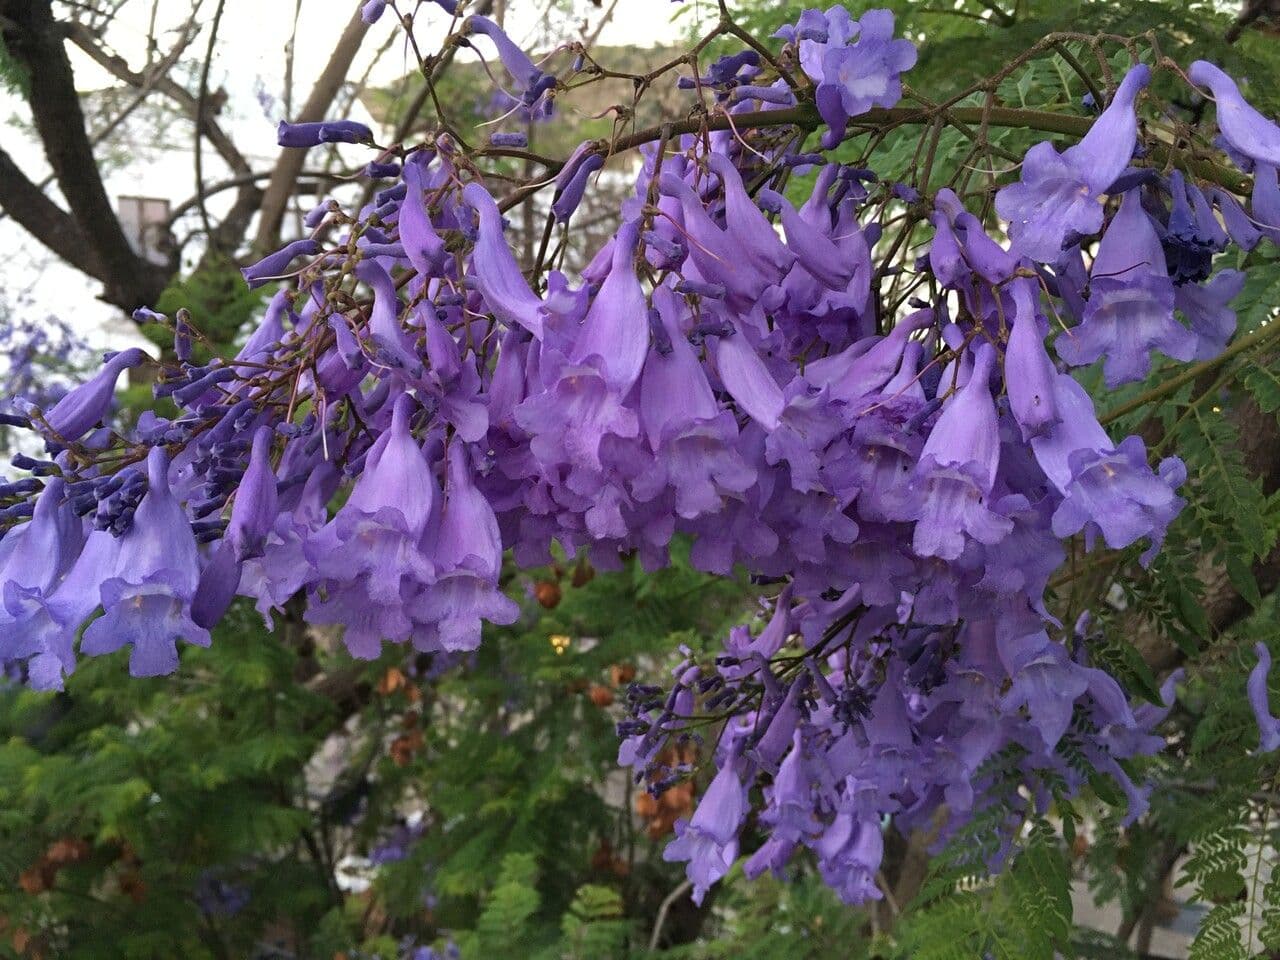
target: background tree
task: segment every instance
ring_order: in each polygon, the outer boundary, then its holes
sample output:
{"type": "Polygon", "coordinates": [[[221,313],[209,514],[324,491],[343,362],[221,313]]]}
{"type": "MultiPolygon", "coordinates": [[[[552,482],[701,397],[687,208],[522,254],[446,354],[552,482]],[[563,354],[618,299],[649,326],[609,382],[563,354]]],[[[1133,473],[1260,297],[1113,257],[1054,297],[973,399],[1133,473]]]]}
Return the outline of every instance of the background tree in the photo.
{"type": "MultiPolygon", "coordinates": [[[[1165,788],[1151,814],[1134,828],[1105,811],[1110,794],[1098,785],[1098,805],[1083,803],[1075,812],[1094,835],[1084,864],[1097,891],[1123,904],[1127,920],[1121,934],[1153,925],[1166,875],[1189,846],[1194,854],[1182,869],[1216,907],[1201,936],[1200,956],[1237,955],[1242,948],[1231,943],[1239,920],[1269,931],[1266,896],[1255,879],[1269,874],[1270,791],[1262,786],[1273,772],[1265,760],[1247,755],[1251,722],[1238,660],[1255,639],[1273,643],[1275,425],[1270,415],[1278,406],[1270,375],[1272,356],[1261,351],[1234,354],[1227,362],[1195,370],[1148,421],[1149,410],[1131,404],[1160,383],[1136,387],[1131,397],[1120,396],[1109,415],[1122,424],[1127,419],[1154,443],[1174,443],[1203,479],[1194,490],[1188,517],[1174,529],[1160,564],[1149,575],[1131,565],[1126,596],[1105,616],[1115,666],[1136,686],[1155,687],[1156,673],[1185,660],[1195,678],[1168,734],[1176,748],[1156,769],[1165,788]],[[1243,889],[1257,903],[1235,897],[1243,889]]],[[[560,951],[602,942],[619,956],[629,949],[644,949],[644,932],[660,925],[659,942],[677,927],[666,894],[679,888],[671,874],[660,870],[644,881],[630,879],[637,873],[621,850],[636,826],[624,801],[611,806],[593,790],[573,791],[564,784],[558,759],[552,772],[513,761],[503,775],[465,788],[455,800],[439,798],[442,809],[453,809],[450,831],[431,830],[386,872],[378,895],[353,907],[320,899],[285,907],[273,901],[263,915],[296,910],[296,925],[305,930],[321,922],[324,937],[305,949],[343,949],[356,938],[412,934],[429,938],[437,931],[434,920],[423,920],[414,883],[428,861],[442,879],[433,910],[466,952],[530,944],[560,951]],[[545,832],[538,808],[510,813],[544,788],[568,800],[551,806],[545,832]],[[600,855],[593,867],[579,874],[565,867],[589,848],[600,855]],[[578,832],[589,840],[566,856],[564,838],[578,832]],[[517,823],[522,830],[495,831],[493,820],[517,823]],[[473,802],[478,795],[495,798],[488,807],[473,802]]],[[[337,798],[359,808],[364,799],[370,841],[403,810],[393,789],[377,799],[366,785],[369,770],[380,763],[388,784],[406,769],[404,787],[433,781],[456,785],[458,776],[489,772],[476,770],[470,740],[453,741],[449,714],[467,731],[488,726],[496,737],[540,745],[561,742],[559,755],[593,756],[599,761],[578,775],[585,780],[603,779],[612,747],[605,723],[583,723],[574,713],[574,734],[583,740],[554,741],[555,732],[564,732],[565,709],[599,720],[585,706],[617,695],[603,668],[668,648],[670,633],[705,616],[703,596],[694,609],[679,605],[634,647],[613,647],[614,637],[602,637],[598,655],[576,662],[573,671],[555,667],[570,653],[559,654],[550,637],[569,637],[568,649],[601,625],[627,621],[643,590],[708,590],[706,583],[687,571],[664,587],[659,579],[602,578],[582,588],[582,597],[603,596],[609,599],[599,614],[584,614],[562,633],[556,619],[572,615],[570,603],[513,640],[516,649],[542,649],[513,675],[545,679],[522,703],[499,702],[492,685],[497,665],[459,677],[456,712],[447,688],[430,687],[431,705],[413,702],[410,664],[317,673],[315,686],[329,701],[370,697],[375,705],[359,711],[359,732],[370,745],[389,734],[389,727],[400,724],[384,759],[380,750],[357,751],[341,777],[337,798]],[[406,718],[431,715],[444,749],[432,753],[432,735],[419,741],[406,718]],[[585,698],[566,703],[564,690],[586,680],[585,698]],[[384,709],[381,726],[367,714],[384,709]]],[[[922,908],[888,935],[894,917],[882,912],[852,921],[841,913],[841,941],[830,945],[845,957],[858,948],[847,938],[864,936],[868,951],[914,956],[1029,955],[1013,952],[1033,943],[1045,952],[1070,935],[1064,925],[1066,871],[1063,849],[1045,832],[1035,832],[1014,869],[991,887],[970,885],[983,868],[970,856],[982,838],[966,835],[949,856],[932,864],[930,881],[921,888],[917,852],[905,841],[891,867],[900,906],[918,893],[922,908]]],[[[1151,29],[1159,45],[1170,53],[1191,38],[1199,52],[1233,29],[1234,12],[1204,7],[1144,3],[1142,9],[1096,4],[960,4],[953,12],[901,5],[901,23],[929,38],[913,87],[944,92],[963,87],[964,77],[986,77],[1069,18],[1071,30],[1129,35],[1151,29]]],[[[143,863],[159,870],[176,861],[173,852],[158,845],[148,856],[122,846],[114,859],[98,849],[111,834],[94,823],[75,823],[88,852],[56,826],[19,857],[26,886],[38,889],[37,909],[54,911],[57,922],[22,914],[25,949],[67,920],[56,882],[68,883],[97,856],[97,871],[78,881],[98,893],[105,870],[124,876],[143,863]]],[[[1090,68],[1081,77],[1084,52],[1069,46],[1012,74],[993,94],[1004,103],[1067,115],[1076,113],[1079,98],[1105,80],[1090,68]]],[[[1238,304],[1244,331],[1258,331],[1271,316],[1277,273],[1263,248],[1248,261],[1250,283],[1238,304]]],[[[23,771],[25,792],[15,802],[31,804],[10,820],[15,835],[54,807],[68,805],[64,794],[48,796],[28,785],[41,786],[38,762],[21,742],[13,766],[23,771]]],[[[717,956],[716,950],[765,949],[766,938],[728,913],[717,916],[693,955],[717,956]]],[[[295,751],[262,771],[270,779],[278,774],[298,791],[299,765],[315,751],[318,734],[336,727],[309,720],[295,751]]],[[[215,871],[228,859],[298,846],[297,834],[285,830],[229,844],[209,861],[215,871]]],[[[935,136],[934,182],[941,185],[962,174],[971,159],[950,132],[935,136]]],[[[1259,76],[1275,70],[1266,38],[1244,29],[1236,72],[1259,76]]],[[[801,910],[800,928],[834,908],[802,884],[798,894],[766,888],[755,896],[776,897],[801,910]]],[[[992,146],[1016,155],[1041,135],[1016,129],[992,131],[992,146]]],[[[797,9],[753,12],[752,34],[764,36],[767,28],[794,18],[797,9]]],[[[189,907],[185,915],[156,913],[165,919],[153,935],[196,928],[189,907]]],[[[317,862],[331,873],[337,851],[295,853],[303,870],[317,862]]],[[[266,718],[251,714],[243,735],[232,728],[209,738],[209,751],[228,734],[247,736],[269,725],[266,718]]],[[[243,654],[235,640],[221,637],[207,656],[215,678],[232,664],[217,665],[218,645],[243,654]]],[[[208,704],[245,698],[245,688],[228,679],[208,704]]],[[[904,160],[919,142],[920,129],[894,131],[904,160]]],[[[96,670],[75,679],[68,695],[72,702],[91,690],[96,670]]],[[[115,910],[138,890],[131,879],[107,895],[115,910]]],[[[136,783],[130,815],[155,817],[136,783]]],[[[13,695],[22,720],[42,702],[30,694],[13,695]]],[[[262,940],[248,921],[234,921],[231,936],[262,940]]],[[[687,920],[682,939],[698,933],[706,912],[687,920]]],[[[32,909],[30,889],[16,900],[13,915],[32,909]]],[[[110,715],[106,730],[127,728],[126,715],[110,715]]],[[[305,662],[307,641],[298,638],[290,653],[305,662]]],[[[236,637],[251,638],[247,620],[233,622],[236,637]]],[[[290,932],[285,950],[302,950],[302,936],[290,932]]],[[[143,909],[120,929],[146,925],[143,909]]],[[[502,647],[486,648],[482,656],[501,658],[502,647]]],[[[147,704],[137,715],[147,718],[159,708],[147,704]]],[[[1071,808],[1064,808],[1065,824],[1076,825],[1071,808]]],[[[319,890],[333,886],[318,870],[319,890]]],[[[20,58],[22,42],[5,40],[20,58]]],[[[294,676],[294,666],[278,675],[282,682],[294,676]]],[[[535,755],[518,747],[512,752],[522,759],[535,755]]],[[[103,929],[96,913],[87,930],[103,929]]],[[[161,843],[173,843],[170,832],[156,835],[161,843]]],[[[181,795],[193,787],[181,782],[174,789],[181,795]]],[[[486,742],[483,753],[503,757],[486,742]]],[[[208,706],[193,702],[201,719],[208,706]]],[[[1216,54],[1231,65],[1234,53],[1216,54]]]]}

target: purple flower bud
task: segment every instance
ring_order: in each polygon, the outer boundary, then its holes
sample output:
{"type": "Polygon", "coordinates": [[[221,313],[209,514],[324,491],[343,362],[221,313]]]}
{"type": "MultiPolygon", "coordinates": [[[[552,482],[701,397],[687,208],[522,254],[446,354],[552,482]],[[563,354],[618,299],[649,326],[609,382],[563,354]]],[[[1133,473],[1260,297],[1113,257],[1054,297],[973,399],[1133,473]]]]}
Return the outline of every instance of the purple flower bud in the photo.
{"type": "Polygon", "coordinates": [[[373,143],[373,134],[369,127],[356,121],[346,120],[320,121],[291,124],[280,120],[277,131],[278,145],[291,148],[309,148],[324,143],[373,143]]]}
{"type": "Polygon", "coordinates": [[[139,348],[132,348],[114,355],[92,379],[71,391],[46,414],[45,419],[51,429],[59,436],[67,440],[78,439],[94,426],[102,422],[109,413],[117,380],[124,370],[136,367],[148,359],[147,354],[139,348]]]}
{"type": "Polygon", "coordinates": [[[321,248],[317,241],[309,239],[300,239],[269,255],[249,267],[242,268],[241,272],[251,288],[255,288],[279,278],[294,259],[300,256],[312,256],[320,252],[321,248]]]}
{"type": "Polygon", "coordinates": [[[520,132],[499,132],[491,134],[489,139],[491,146],[506,148],[524,148],[528,146],[528,137],[526,133],[520,132]]]}
{"type": "Polygon", "coordinates": [[[361,8],[361,16],[363,21],[368,24],[376,23],[383,14],[386,6],[386,0],[367,0],[361,8]]]}

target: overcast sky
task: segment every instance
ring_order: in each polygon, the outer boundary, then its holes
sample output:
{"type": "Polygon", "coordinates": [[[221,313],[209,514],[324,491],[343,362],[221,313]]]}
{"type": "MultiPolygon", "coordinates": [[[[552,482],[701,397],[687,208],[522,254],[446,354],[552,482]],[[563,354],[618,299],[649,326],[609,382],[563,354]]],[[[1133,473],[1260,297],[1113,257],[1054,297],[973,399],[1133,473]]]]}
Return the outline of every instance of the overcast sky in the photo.
{"type": "MultiPolygon", "coordinates": [[[[227,0],[220,35],[219,53],[211,70],[211,87],[225,86],[230,98],[220,120],[255,168],[268,169],[275,152],[275,123],[282,114],[281,96],[284,83],[284,47],[292,27],[295,4],[292,0],[227,0]],[[264,91],[276,98],[276,105],[263,107],[258,95],[264,91]]],[[[0,220],[0,296],[23,315],[40,317],[51,313],[66,318],[95,343],[116,346],[131,338],[115,310],[93,299],[98,285],[53,259],[11,220],[0,220]]],[[[182,125],[182,142],[158,145],[153,156],[112,174],[107,181],[109,194],[162,197],[177,205],[193,193],[194,174],[188,125],[182,125]]],[[[303,0],[295,64],[295,101],[300,103],[323,65],[357,0],[303,0]]],[[[684,23],[673,24],[668,0],[620,0],[600,39],[600,44],[649,46],[678,41],[684,23]]],[[[144,65],[150,2],[136,1],[125,6],[107,38],[111,46],[137,70],[144,65]]],[[[38,144],[24,136],[22,129],[10,123],[0,128],[0,140],[33,179],[43,178],[48,169],[38,144]]],[[[527,42],[536,36],[544,0],[509,0],[508,30],[518,41],[527,42]]],[[[414,62],[398,41],[373,67],[369,82],[375,86],[388,84],[411,70],[414,62]]],[[[349,76],[362,77],[380,48],[399,27],[389,13],[371,31],[349,76]]],[[[424,51],[434,49],[449,20],[435,3],[423,4],[418,39],[424,51]]],[[[159,4],[159,48],[167,51],[174,40],[171,31],[189,15],[189,3],[168,0],[159,4]]],[[[117,82],[71,46],[78,87],[87,91],[117,82]]],[[[29,121],[24,103],[0,91],[0,118],[29,121]]],[[[205,145],[206,180],[222,177],[225,170],[211,148],[205,145]]],[[[594,25],[601,12],[580,1],[594,25]]],[[[189,49],[202,52],[208,39],[202,35],[189,49]]],[[[575,24],[565,23],[569,40],[579,37],[575,24]]],[[[353,163],[364,159],[359,148],[352,148],[353,163]]],[[[204,0],[204,9],[212,14],[214,0],[204,0]]]]}

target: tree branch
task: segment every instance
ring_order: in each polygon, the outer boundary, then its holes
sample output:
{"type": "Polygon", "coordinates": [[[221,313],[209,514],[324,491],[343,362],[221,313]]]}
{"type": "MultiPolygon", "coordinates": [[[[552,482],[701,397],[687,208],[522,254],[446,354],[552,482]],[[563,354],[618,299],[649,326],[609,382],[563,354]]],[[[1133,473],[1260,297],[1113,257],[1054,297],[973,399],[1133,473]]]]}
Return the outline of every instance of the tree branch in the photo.
{"type": "Polygon", "coordinates": [[[0,208],[44,246],[75,268],[99,280],[106,281],[106,271],[75,220],[50,199],[39,187],[28,179],[4,150],[0,147],[0,208]]]}
{"type": "MultiPolygon", "coordinates": [[[[100,66],[118,79],[136,89],[152,88],[167,97],[195,122],[199,122],[200,113],[196,97],[171,78],[163,73],[153,77],[131,70],[123,58],[105,51],[98,45],[94,36],[82,24],[72,23],[64,27],[68,39],[100,66]]],[[[217,122],[205,111],[202,125],[204,135],[235,174],[249,173],[249,164],[217,122]]]]}
{"type": "Polygon", "coordinates": [[[55,176],[75,220],[102,267],[105,299],[128,310],[152,302],[163,288],[167,273],[134,253],[117,218],[101,177],[85,126],[72,71],[60,30],[52,17],[51,0],[0,0],[0,13],[11,26],[4,28],[3,39],[10,54],[25,68],[30,79],[29,104],[38,133],[55,176]]]}
{"type": "MultiPolygon", "coordinates": [[[[368,29],[356,8],[321,75],[294,121],[307,122],[322,120],[341,87],[368,29]]],[[[306,151],[296,149],[284,149],[281,154],[263,196],[258,232],[253,246],[263,252],[276,244],[289,199],[304,165],[306,151]]]]}

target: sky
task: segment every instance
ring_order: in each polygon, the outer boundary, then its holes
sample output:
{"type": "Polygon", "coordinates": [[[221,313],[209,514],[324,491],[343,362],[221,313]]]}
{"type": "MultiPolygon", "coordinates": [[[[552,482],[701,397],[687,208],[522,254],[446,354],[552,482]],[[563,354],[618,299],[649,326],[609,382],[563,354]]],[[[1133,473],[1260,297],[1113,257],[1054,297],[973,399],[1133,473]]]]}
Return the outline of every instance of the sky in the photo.
{"type": "MultiPolygon", "coordinates": [[[[217,55],[211,70],[211,88],[225,87],[230,98],[219,120],[255,169],[268,169],[276,153],[275,124],[281,118],[285,71],[284,46],[294,22],[295,0],[226,0],[217,55]]],[[[116,349],[140,341],[115,309],[95,299],[99,285],[57,261],[10,219],[0,219],[0,300],[21,316],[42,317],[53,313],[72,323],[92,344],[116,349]]],[[[175,206],[193,194],[194,168],[188,125],[183,125],[183,142],[156,145],[107,177],[109,195],[162,197],[175,206]]],[[[301,0],[295,63],[295,101],[301,103],[345,25],[356,0],[301,0]]],[[[619,0],[599,44],[648,46],[679,41],[685,26],[671,21],[671,5],[664,0],[619,0]]],[[[0,142],[32,179],[40,180],[49,172],[38,142],[23,132],[30,120],[22,100],[0,90],[0,142]]],[[[138,70],[145,64],[146,39],[152,8],[151,0],[130,0],[106,35],[107,44],[138,70]]],[[[524,44],[537,37],[546,0],[508,0],[507,30],[524,44]]],[[[370,71],[372,86],[387,85],[413,68],[412,55],[398,39],[370,71]]],[[[375,54],[399,28],[389,13],[373,27],[349,76],[359,78],[370,66],[375,54]]],[[[163,52],[171,47],[175,28],[189,15],[190,3],[165,0],[158,4],[158,45],[163,52]]],[[[419,42],[424,52],[435,49],[449,19],[437,5],[427,2],[419,12],[419,42]]],[[[79,89],[94,91],[117,82],[79,51],[69,46],[79,89]]],[[[207,181],[224,177],[226,170],[207,143],[203,151],[207,181]]],[[[576,1],[594,26],[601,12],[582,0],[576,1]]],[[[567,40],[580,36],[572,23],[546,21],[549,27],[568,27],[567,40]]],[[[205,32],[189,48],[198,56],[208,42],[205,32]]],[[[202,0],[202,13],[211,17],[217,0],[202,0]]],[[[361,148],[351,147],[353,164],[367,160],[361,148]]],[[[358,109],[352,117],[368,122],[358,109]]],[[[219,203],[209,204],[216,217],[219,203]]]]}

